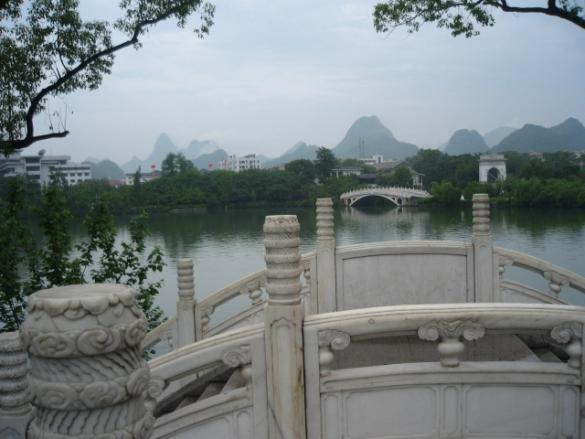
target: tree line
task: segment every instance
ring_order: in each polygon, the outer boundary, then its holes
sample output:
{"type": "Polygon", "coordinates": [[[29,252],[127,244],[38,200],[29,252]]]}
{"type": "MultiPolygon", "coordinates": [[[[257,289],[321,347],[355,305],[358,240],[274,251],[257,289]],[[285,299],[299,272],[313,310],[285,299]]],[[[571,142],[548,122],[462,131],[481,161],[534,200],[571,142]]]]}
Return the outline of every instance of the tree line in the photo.
{"type": "Polygon", "coordinates": [[[425,185],[433,196],[432,202],[447,205],[459,205],[462,196],[468,202],[474,193],[488,193],[495,202],[528,207],[585,207],[585,160],[578,154],[567,152],[544,153],[541,157],[524,153],[510,152],[505,153],[508,178],[504,180],[486,184],[478,183],[478,165],[479,155],[469,154],[450,156],[439,150],[420,150],[417,155],[406,160],[414,169],[424,174],[425,185]]]}
{"type": "MultiPolygon", "coordinates": [[[[585,207],[585,170],[582,159],[573,153],[557,152],[537,157],[515,152],[506,153],[508,176],[507,180],[490,184],[478,183],[478,155],[470,154],[451,156],[437,150],[421,150],[391,173],[376,172],[374,168],[354,159],[339,160],[327,148],[321,148],[315,161],[301,159],[290,162],[282,169],[247,170],[239,173],[217,170],[211,172],[196,170],[192,163],[179,154],[169,154],[162,164],[160,178],[143,183],[136,177],[133,185],[113,187],[105,180],[94,180],[63,188],[63,193],[68,209],[77,214],[86,214],[99,199],[106,199],[111,210],[117,212],[137,212],[141,210],[170,210],[177,207],[200,206],[211,208],[272,206],[279,205],[313,206],[316,198],[328,196],[336,198],[344,192],[369,184],[411,186],[410,168],[423,174],[424,185],[434,197],[431,202],[446,205],[459,205],[462,196],[468,202],[474,193],[488,192],[497,202],[523,206],[585,207]],[[337,178],[331,175],[333,167],[350,165],[359,167],[371,177],[366,182],[354,176],[337,178]]],[[[26,180],[23,185],[28,205],[34,206],[40,204],[41,188],[35,183],[26,180]]],[[[0,179],[0,198],[6,199],[9,179],[0,179]]]]}

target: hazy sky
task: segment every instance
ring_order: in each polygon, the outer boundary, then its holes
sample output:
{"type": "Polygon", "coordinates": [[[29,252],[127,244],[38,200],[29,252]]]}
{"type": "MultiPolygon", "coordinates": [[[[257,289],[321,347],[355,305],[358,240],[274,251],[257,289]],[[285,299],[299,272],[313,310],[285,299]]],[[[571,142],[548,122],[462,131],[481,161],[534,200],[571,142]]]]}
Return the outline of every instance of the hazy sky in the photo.
{"type": "MultiPolygon", "coordinates": [[[[129,50],[118,53],[113,71],[98,91],[76,93],[63,100],[74,114],[68,116],[67,128],[72,132],[66,139],[40,143],[26,151],[70,154],[76,160],[108,157],[122,164],[134,155],[145,159],[160,132],[167,132],[179,147],[184,147],[193,139],[213,139],[231,154],[258,153],[276,157],[299,140],[334,148],[356,117],[376,114],[398,139],[431,148],[447,140],[455,129],[474,128],[483,133],[502,125],[519,127],[528,122],[552,126],[573,115],[585,123],[585,32],[574,25],[555,18],[533,15],[498,14],[495,28],[484,29],[481,36],[472,39],[454,38],[429,24],[414,35],[399,30],[389,35],[376,34],[372,22],[373,0],[216,0],[215,24],[206,40],[200,40],[188,29],[178,29],[167,23],[148,34],[140,51],[129,50]]],[[[89,17],[114,18],[118,1],[82,0],[83,13],[89,17]]],[[[59,110],[65,103],[56,100],[51,107],[59,110]]]]}

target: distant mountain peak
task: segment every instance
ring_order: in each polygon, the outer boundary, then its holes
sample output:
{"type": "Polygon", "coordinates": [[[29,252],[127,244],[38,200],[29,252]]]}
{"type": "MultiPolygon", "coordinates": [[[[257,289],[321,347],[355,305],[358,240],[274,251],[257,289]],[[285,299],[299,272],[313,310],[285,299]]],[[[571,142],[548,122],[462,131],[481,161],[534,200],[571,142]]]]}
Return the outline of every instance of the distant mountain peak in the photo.
{"type": "Polygon", "coordinates": [[[209,154],[219,149],[218,145],[215,141],[211,140],[195,140],[197,139],[191,141],[185,150],[181,150],[180,152],[183,153],[186,158],[193,160],[200,156],[205,154],[209,154]]]}
{"type": "Polygon", "coordinates": [[[403,159],[409,156],[416,154],[418,149],[415,145],[398,141],[393,134],[380,120],[376,115],[360,117],[351,125],[343,139],[333,150],[334,154],[341,158],[358,158],[362,156],[368,157],[374,154],[382,154],[386,160],[395,159],[403,159]]]}
{"type": "Polygon", "coordinates": [[[512,133],[503,139],[499,144],[494,147],[494,151],[542,152],[569,151],[576,151],[585,150],[585,127],[577,118],[571,117],[559,124],[548,128],[539,125],[531,124],[526,124],[520,129],[512,133]]]}
{"type": "Polygon", "coordinates": [[[299,150],[307,147],[308,146],[305,142],[301,141],[295,143],[292,147],[287,150],[286,150],[284,154],[291,154],[299,150]]]}
{"type": "Polygon", "coordinates": [[[476,130],[460,129],[453,134],[444,149],[444,152],[450,155],[473,154],[487,152],[488,147],[483,137],[476,130]]]}
{"type": "Polygon", "coordinates": [[[167,133],[163,132],[158,137],[155,143],[154,148],[154,152],[173,152],[177,150],[176,146],[167,133]]]}
{"type": "Polygon", "coordinates": [[[318,148],[316,145],[309,145],[303,141],[299,141],[280,156],[273,159],[267,160],[262,165],[267,168],[283,165],[292,161],[301,159],[312,160],[316,160],[316,152],[318,148]]]}
{"type": "Polygon", "coordinates": [[[393,134],[390,129],[387,128],[375,114],[371,116],[363,116],[358,118],[351,126],[348,131],[347,135],[356,134],[358,135],[363,132],[383,132],[389,134],[393,138],[394,138],[393,134]]]}
{"type": "Polygon", "coordinates": [[[507,126],[503,126],[494,129],[485,133],[483,137],[487,145],[487,146],[491,148],[500,143],[503,139],[518,129],[507,126]]]}

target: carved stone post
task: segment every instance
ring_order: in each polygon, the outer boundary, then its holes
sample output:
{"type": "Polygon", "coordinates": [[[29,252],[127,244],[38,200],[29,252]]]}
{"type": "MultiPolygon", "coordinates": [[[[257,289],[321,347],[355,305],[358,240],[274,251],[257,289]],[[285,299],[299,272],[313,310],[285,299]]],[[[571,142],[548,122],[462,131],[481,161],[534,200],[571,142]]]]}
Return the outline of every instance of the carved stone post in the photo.
{"type": "Polygon", "coordinates": [[[316,248],[317,270],[317,277],[316,281],[319,313],[330,312],[336,311],[336,286],[335,263],[335,245],[333,203],[331,198],[318,198],[316,203],[317,221],[317,241],[316,248]]]}
{"type": "Polygon", "coordinates": [[[64,439],[70,437],[87,439],[96,437],[145,439],[149,437],[153,426],[154,388],[150,381],[150,371],[143,358],[140,345],[148,326],[143,314],[136,304],[135,292],[126,286],[110,284],[75,285],[44,290],[34,294],[29,298],[27,318],[21,329],[21,336],[30,356],[31,380],[36,414],[29,429],[28,438],[64,439]]]}
{"type": "Polygon", "coordinates": [[[28,357],[22,345],[18,332],[9,332],[0,334],[0,438],[24,439],[27,425],[30,419],[32,407],[30,403],[31,395],[28,377],[28,357]]]}
{"type": "Polygon", "coordinates": [[[493,247],[491,234],[490,217],[490,207],[488,194],[473,194],[473,232],[472,239],[474,254],[475,302],[491,302],[495,301],[494,286],[493,247]]]}
{"type": "Polygon", "coordinates": [[[179,299],[177,303],[177,338],[176,347],[179,348],[195,342],[195,323],[194,310],[195,304],[194,295],[195,291],[193,263],[192,259],[181,259],[177,261],[178,287],[178,291],[179,299]]]}
{"type": "Polygon", "coordinates": [[[296,216],[283,215],[281,216],[267,216],[264,225],[266,257],[266,288],[268,295],[268,303],[265,314],[265,335],[267,366],[267,379],[269,414],[269,438],[274,439],[302,439],[306,438],[305,421],[305,403],[302,325],[303,321],[303,308],[301,297],[299,238],[300,227],[296,216]]]}

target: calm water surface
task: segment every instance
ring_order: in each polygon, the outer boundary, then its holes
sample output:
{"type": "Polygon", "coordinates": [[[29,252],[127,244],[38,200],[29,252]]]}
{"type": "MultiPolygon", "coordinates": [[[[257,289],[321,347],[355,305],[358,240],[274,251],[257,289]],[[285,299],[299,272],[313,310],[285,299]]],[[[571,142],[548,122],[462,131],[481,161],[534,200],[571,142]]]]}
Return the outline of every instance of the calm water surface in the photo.
{"type": "MultiPolygon", "coordinates": [[[[160,214],[152,215],[150,223],[151,234],[147,243],[149,249],[156,245],[162,247],[167,265],[162,275],[164,287],[157,301],[169,317],[175,315],[177,298],[176,259],[187,257],[194,259],[196,279],[196,297],[200,299],[245,275],[264,267],[264,253],[262,227],[266,214],[296,214],[301,225],[301,249],[303,253],[313,250],[315,245],[315,209],[274,209],[257,209],[202,213],[160,214]]],[[[492,213],[492,233],[496,245],[524,252],[549,261],[585,276],[585,210],[562,210],[493,208],[492,213]]],[[[342,209],[335,211],[335,226],[338,245],[389,240],[471,240],[471,209],[414,208],[401,210],[396,208],[342,209]]],[[[510,277],[532,285],[546,288],[546,282],[535,276],[514,268],[507,271],[510,277]]],[[[564,296],[572,302],[585,305],[585,295],[569,291],[564,296]]],[[[120,236],[128,237],[127,218],[117,218],[120,236]]],[[[79,227],[76,232],[77,239],[81,239],[85,233],[79,227]]]]}

